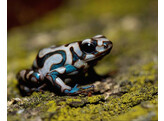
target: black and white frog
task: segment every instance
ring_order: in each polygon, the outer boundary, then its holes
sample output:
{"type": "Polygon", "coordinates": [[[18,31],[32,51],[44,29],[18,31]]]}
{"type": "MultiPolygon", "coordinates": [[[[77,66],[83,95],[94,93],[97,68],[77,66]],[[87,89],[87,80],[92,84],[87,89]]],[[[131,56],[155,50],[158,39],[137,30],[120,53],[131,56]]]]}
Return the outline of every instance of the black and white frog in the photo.
{"type": "Polygon", "coordinates": [[[70,86],[65,83],[73,81],[72,82],[77,79],[83,79],[86,73],[90,74],[91,69],[94,73],[93,67],[97,62],[99,60],[106,55],[111,51],[113,45],[112,42],[102,35],[96,35],[94,37],[80,41],[67,44],[58,47],[52,46],[48,48],[45,48],[39,51],[35,59],[31,68],[32,69],[28,69],[20,71],[17,75],[17,79],[19,83],[19,88],[23,96],[24,95],[29,95],[34,91],[41,91],[45,89],[50,89],[54,91],[55,92],[67,95],[71,95],[78,94],[82,92],[81,90],[83,90],[94,87],[92,86],[94,85],[79,88],[78,89],[77,84],[70,86]]]}

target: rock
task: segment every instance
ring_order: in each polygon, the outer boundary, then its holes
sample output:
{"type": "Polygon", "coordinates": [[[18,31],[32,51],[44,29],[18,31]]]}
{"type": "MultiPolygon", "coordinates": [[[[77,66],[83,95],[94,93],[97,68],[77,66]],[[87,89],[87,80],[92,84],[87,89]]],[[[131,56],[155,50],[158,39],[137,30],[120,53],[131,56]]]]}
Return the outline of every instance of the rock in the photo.
{"type": "MultiPolygon", "coordinates": [[[[95,2],[86,0],[80,1],[70,0],[70,3],[63,7],[58,9],[57,13],[52,12],[48,15],[25,27],[16,28],[8,32],[8,94],[8,105],[7,109],[8,115],[8,121],[35,121],[56,120],[60,121],[67,120],[87,120],[116,121],[120,120],[133,121],[146,120],[144,121],[153,120],[158,120],[158,59],[157,54],[158,50],[157,47],[158,43],[157,28],[157,1],[147,0],[140,2],[136,0],[127,2],[120,0],[117,2],[108,1],[104,2],[100,1],[95,2]],[[30,96],[26,97],[21,97],[17,86],[17,81],[15,78],[16,73],[21,69],[30,67],[35,57],[38,50],[43,46],[45,47],[53,45],[60,45],[75,41],[81,40],[96,34],[100,34],[102,33],[113,42],[113,48],[110,54],[103,59],[95,66],[96,72],[102,75],[108,75],[104,78],[92,83],[95,87],[94,90],[89,90],[82,94],[75,96],[60,96],[48,91],[43,93],[35,92],[30,96]],[[127,23],[131,24],[129,27],[127,23]]],[[[90,80],[85,84],[89,84],[90,80]]],[[[84,87],[88,85],[80,85],[84,87]]]]}

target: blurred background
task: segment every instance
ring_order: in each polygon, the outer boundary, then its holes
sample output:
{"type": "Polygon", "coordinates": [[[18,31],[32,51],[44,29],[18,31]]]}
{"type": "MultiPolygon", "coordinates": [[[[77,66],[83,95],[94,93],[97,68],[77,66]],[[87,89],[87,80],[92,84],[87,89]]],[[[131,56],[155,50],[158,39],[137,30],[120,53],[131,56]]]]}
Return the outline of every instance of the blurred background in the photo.
{"type": "Polygon", "coordinates": [[[16,73],[23,68],[27,68],[31,67],[33,61],[39,49],[53,45],[60,45],[75,41],[86,39],[98,34],[103,34],[113,42],[113,48],[110,54],[100,61],[98,65],[95,67],[97,72],[100,74],[113,73],[114,71],[114,76],[124,72],[133,65],[138,65],[150,62],[156,60],[157,62],[158,40],[158,33],[157,29],[158,25],[158,0],[93,0],[47,0],[46,2],[43,0],[34,0],[36,1],[28,0],[8,0],[7,14],[8,34],[8,45],[7,49],[8,53],[8,99],[15,97],[20,97],[19,93],[16,87],[17,82],[15,78],[16,73]]]}

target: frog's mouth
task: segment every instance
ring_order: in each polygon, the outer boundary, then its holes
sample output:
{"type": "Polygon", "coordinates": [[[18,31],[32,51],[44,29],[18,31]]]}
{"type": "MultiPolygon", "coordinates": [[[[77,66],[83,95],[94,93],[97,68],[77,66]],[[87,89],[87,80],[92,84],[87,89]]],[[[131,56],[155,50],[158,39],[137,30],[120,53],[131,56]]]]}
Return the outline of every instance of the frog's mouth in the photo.
{"type": "Polygon", "coordinates": [[[101,56],[99,57],[104,56],[110,53],[110,52],[112,48],[112,45],[109,49],[99,55],[101,56]]]}
{"type": "Polygon", "coordinates": [[[104,52],[100,53],[99,53],[92,59],[90,59],[86,60],[90,63],[92,63],[97,62],[97,61],[102,59],[105,55],[109,54],[112,48],[112,45],[109,49],[104,52]]]}

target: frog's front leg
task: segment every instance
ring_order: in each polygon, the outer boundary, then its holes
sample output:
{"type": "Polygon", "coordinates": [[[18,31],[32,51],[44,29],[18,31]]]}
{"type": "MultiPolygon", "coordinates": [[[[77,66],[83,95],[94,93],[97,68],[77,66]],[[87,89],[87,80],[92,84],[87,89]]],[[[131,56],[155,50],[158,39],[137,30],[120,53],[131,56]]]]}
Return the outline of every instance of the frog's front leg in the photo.
{"type": "Polygon", "coordinates": [[[80,88],[77,88],[77,84],[72,88],[64,83],[60,77],[58,76],[62,75],[66,75],[73,74],[78,72],[78,69],[74,66],[70,65],[66,65],[64,66],[53,70],[48,73],[47,73],[46,77],[52,84],[54,86],[58,87],[62,93],[64,93],[68,95],[72,95],[75,94],[80,93],[80,88]]]}

